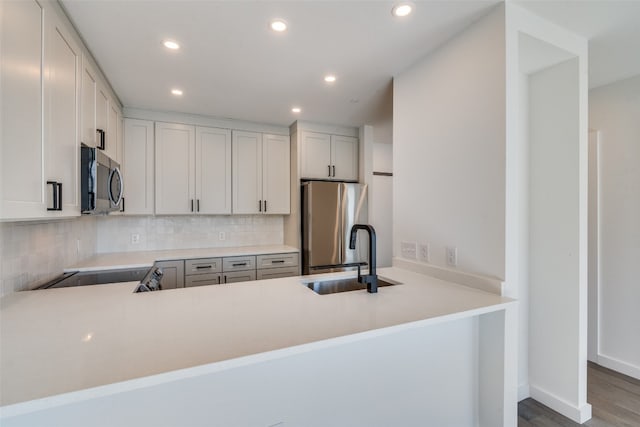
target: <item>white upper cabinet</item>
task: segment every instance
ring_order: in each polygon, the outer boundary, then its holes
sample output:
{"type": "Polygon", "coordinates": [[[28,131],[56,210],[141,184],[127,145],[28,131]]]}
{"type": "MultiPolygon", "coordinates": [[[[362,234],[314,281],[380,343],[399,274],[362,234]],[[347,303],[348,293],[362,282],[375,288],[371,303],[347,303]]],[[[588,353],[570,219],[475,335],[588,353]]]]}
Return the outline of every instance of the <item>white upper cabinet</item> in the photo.
{"type": "Polygon", "coordinates": [[[155,127],[156,142],[155,147],[155,176],[156,214],[186,214],[195,213],[196,209],[195,194],[195,181],[193,172],[195,161],[195,127],[186,125],[156,122],[155,127]]]}
{"type": "Polygon", "coordinates": [[[0,130],[2,134],[0,184],[2,206],[0,216],[4,219],[39,217],[46,211],[44,192],[43,150],[42,105],[43,86],[41,69],[43,48],[42,43],[42,30],[43,10],[36,1],[19,1],[7,2],[3,1],[0,5],[1,33],[2,46],[0,62],[1,123],[0,130]]]}
{"type": "Polygon", "coordinates": [[[263,134],[262,172],[263,180],[263,213],[272,214],[290,214],[290,140],[288,136],[263,134]]]}
{"type": "Polygon", "coordinates": [[[156,123],[155,171],[156,181],[156,214],[231,214],[231,134],[230,130],[168,123],[156,123]]]}
{"type": "Polygon", "coordinates": [[[121,133],[121,113],[117,105],[113,102],[108,102],[108,108],[107,127],[106,134],[105,151],[110,158],[121,164],[122,162],[122,147],[119,146],[121,141],[120,135],[121,133]]]}
{"type": "Polygon", "coordinates": [[[302,154],[301,158],[302,166],[302,177],[316,179],[331,179],[331,135],[312,132],[302,132],[302,154]]]}
{"type": "Polygon", "coordinates": [[[196,201],[196,213],[205,214],[231,214],[231,159],[232,153],[231,130],[203,127],[196,127],[195,167],[196,191],[195,197],[196,201]]]}
{"type": "Polygon", "coordinates": [[[85,56],[83,57],[82,78],[82,88],[81,92],[82,102],[81,121],[82,125],[81,142],[90,147],[97,147],[99,143],[97,136],[96,110],[97,96],[97,74],[85,56]]]}
{"type": "Polygon", "coordinates": [[[290,214],[290,147],[289,138],[285,136],[239,131],[233,131],[233,214],[290,214]]]}
{"type": "Polygon", "coordinates": [[[322,133],[306,131],[302,131],[301,152],[301,177],[311,179],[339,180],[350,181],[358,181],[358,138],[352,137],[326,134],[322,133]]]}
{"type": "Polygon", "coordinates": [[[238,214],[256,214],[262,212],[262,134],[253,132],[234,131],[232,135],[233,153],[232,157],[233,161],[232,176],[233,174],[233,213],[238,214]]]}
{"type": "Polygon", "coordinates": [[[52,214],[66,216],[80,215],[79,191],[79,121],[82,54],[81,47],[72,34],[56,15],[51,13],[47,15],[45,30],[45,77],[44,86],[45,90],[44,105],[45,140],[45,175],[47,182],[47,195],[57,193],[60,206],[52,214]],[[58,186],[54,191],[53,185],[58,186]]]}
{"type": "Polygon", "coordinates": [[[154,123],[150,121],[130,119],[124,119],[124,152],[122,158],[122,162],[124,186],[124,213],[134,215],[149,215],[154,213],[154,180],[154,153],[155,149],[154,128],[154,123]]]}
{"type": "Polygon", "coordinates": [[[96,105],[95,110],[96,122],[96,146],[102,149],[108,157],[115,159],[115,144],[109,144],[108,126],[109,112],[109,95],[104,83],[98,80],[96,87],[96,105]]]}
{"type": "Polygon", "coordinates": [[[358,181],[358,139],[354,137],[331,135],[331,152],[332,178],[336,180],[354,181],[358,181]]]}

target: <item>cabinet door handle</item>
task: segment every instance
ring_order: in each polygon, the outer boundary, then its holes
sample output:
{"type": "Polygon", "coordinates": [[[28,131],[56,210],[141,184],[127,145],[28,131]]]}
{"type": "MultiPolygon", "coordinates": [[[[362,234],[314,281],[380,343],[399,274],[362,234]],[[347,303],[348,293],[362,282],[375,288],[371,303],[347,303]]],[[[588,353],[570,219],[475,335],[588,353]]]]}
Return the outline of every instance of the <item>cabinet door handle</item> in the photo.
{"type": "Polygon", "coordinates": [[[262,200],[259,200],[259,212],[262,212],[262,200]]]}
{"type": "Polygon", "coordinates": [[[200,202],[198,198],[196,201],[196,211],[199,212],[200,210],[200,202]]]}
{"type": "Polygon", "coordinates": [[[333,175],[331,176],[335,177],[336,176],[335,173],[335,165],[332,166],[333,170],[333,175]]]}
{"type": "Polygon", "coordinates": [[[194,212],[194,201],[192,198],[190,201],[190,211],[193,212],[194,212]]]}
{"type": "Polygon", "coordinates": [[[121,212],[125,212],[125,197],[122,197],[122,203],[121,212]]]}
{"type": "Polygon", "coordinates": [[[247,264],[247,262],[242,262],[244,263],[233,263],[232,265],[233,267],[246,266],[247,264]]]}
{"type": "Polygon", "coordinates": [[[285,260],[272,260],[271,263],[274,264],[281,263],[285,263],[285,260]]]}
{"type": "Polygon", "coordinates": [[[98,132],[99,138],[99,144],[97,148],[101,150],[105,150],[105,131],[101,129],[96,129],[97,134],[98,132]]]}
{"type": "Polygon", "coordinates": [[[212,265],[199,265],[201,266],[196,266],[196,269],[200,270],[201,269],[211,269],[212,267],[212,265]]]}
{"type": "Polygon", "coordinates": [[[55,181],[47,181],[47,185],[52,185],[52,199],[53,205],[51,208],[47,207],[47,211],[54,211],[58,210],[58,205],[57,207],[58,199],[58,189],[57,182],[55,181]]]}
{"type": "Polygon", "coordinates": [[[227,283],[227,277],[225,274],[223,277],[223,283],[227,283]]]}
{"type": "Polygon", "coordinates": [[[331,165],[328,165],[328,177],[331,177],[331,165]]]}
{"type": "Polygon", "coordinates": [[[58,211],[62,211],[63,210],[62,205],[62,192],[63,194],[62,183],[60,182],[55,184],[58,189],[58,202],[57,209],[58,211]]]}
{"type": "Polygon", "coordinates": [[[267,210],[267,202],[265,199],[264,204],[264,211],[266,214],[267,210]]]}

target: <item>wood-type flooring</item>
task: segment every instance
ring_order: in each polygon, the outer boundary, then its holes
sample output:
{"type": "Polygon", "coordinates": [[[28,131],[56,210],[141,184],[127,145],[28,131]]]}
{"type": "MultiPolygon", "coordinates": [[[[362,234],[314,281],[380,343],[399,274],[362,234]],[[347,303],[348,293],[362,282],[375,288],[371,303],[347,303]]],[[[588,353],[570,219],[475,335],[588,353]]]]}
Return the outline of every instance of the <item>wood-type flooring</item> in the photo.
{"type": "MultiPolygon", "coordinates": [[[[589,362],[588,367],[588,395],[587,400],[592,406],[592,419],[581,425],[589,427],[640,427],[640,380],[635,379],[589,362]]],[[[526,399],[518,404],[518,427],[568,427],[581,426],[576,423],[532,399],[526,399]]]]}

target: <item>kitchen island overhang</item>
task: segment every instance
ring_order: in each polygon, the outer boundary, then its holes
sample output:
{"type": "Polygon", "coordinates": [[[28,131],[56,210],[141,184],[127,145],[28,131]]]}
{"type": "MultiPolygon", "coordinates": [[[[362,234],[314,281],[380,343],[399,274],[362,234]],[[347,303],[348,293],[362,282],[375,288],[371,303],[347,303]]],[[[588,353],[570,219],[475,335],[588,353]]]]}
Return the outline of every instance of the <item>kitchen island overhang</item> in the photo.
{"type": "Polygon", "coordinates": [[[329,423],[310,401],[345,409],[332,412],[341,420],[364,411],[356,402],[367,401],[367,392],[390,392],[381,397],[384,406],[371,401],[369,411],[378,422],[389,421],[383,414],[406,422],[458,415],[457,422],[477,422],[481,425],[516,425],[515,347],[516,303],[508,299],[397,268],[383,269],[379,275],[404,284],[383,289],[376,296],[363,291],[319,296],[293,278],[131,295],[136,283],[20,293],[2,299],[2,367],[3,425],[55,416],[72,426],[76,415],[86,410],[95,414],[108,410],[113,421],[115,401],[123,423],[137,413],[150,417],[150,401],[163,402],[169,392],[174,402],[155,406],[152,424],[170,420],[181,398],[186,409],[194,398],[204,392],[211,399],[187,411],[195,426],[198,419],[232,420],[237,405],[250,407],[257,418],[240,421],[268,425],[269,416],[311,424],[304,414],[329,423]],[[421,404],[406,404],[423,397],[421,404]]]}

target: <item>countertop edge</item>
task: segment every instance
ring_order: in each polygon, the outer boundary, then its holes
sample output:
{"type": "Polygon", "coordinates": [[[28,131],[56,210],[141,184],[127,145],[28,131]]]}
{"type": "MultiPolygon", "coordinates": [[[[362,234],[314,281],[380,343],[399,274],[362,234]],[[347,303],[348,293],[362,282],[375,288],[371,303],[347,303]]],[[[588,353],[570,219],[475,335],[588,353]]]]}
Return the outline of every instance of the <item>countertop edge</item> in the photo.
{"type": "Polygon", "coordinates": [[[144,388],[152,386],[214,373],[282,358],[290,356],[378,337],[406,330],[436,325],[441,323],[478,316],[507,309],[515,306],[517,301],[511,300],[495,304],[410,322],[321,340],[210,363],[113,383],[12,404],[0,406],[0,420],[48,409],[144,388]]]}

